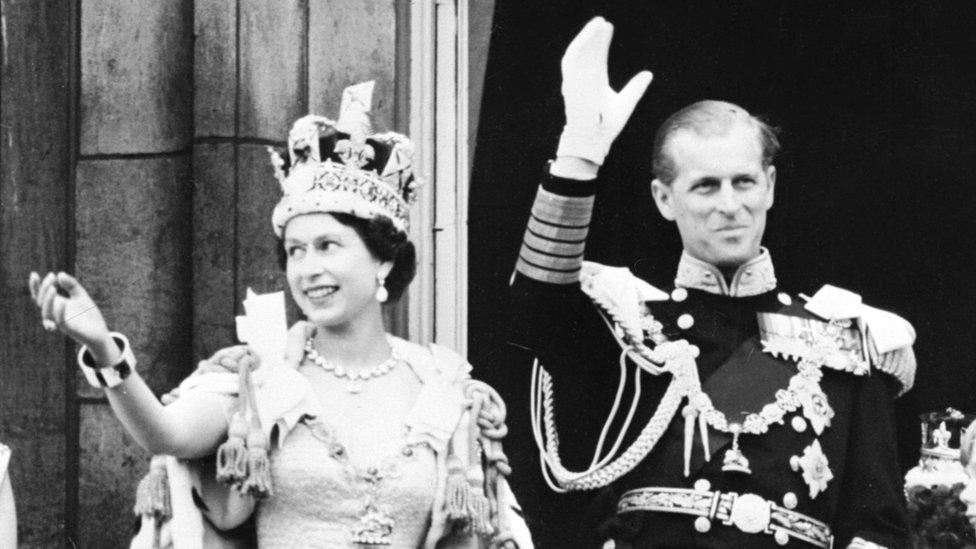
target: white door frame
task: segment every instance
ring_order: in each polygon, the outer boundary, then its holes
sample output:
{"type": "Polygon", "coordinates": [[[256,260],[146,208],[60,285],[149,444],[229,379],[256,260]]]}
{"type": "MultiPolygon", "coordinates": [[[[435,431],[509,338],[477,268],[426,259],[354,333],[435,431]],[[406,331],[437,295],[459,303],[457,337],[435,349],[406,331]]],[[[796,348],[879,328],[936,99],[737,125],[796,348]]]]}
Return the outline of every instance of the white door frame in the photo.
{"type": "Polygon", "coordinates": [[[467,347],[467,327],[469,150],[468,145],[468,0],[413,0],[410,10],[410,133],[418,149],[417,170],[426,181],[411,217],[411,238],[417,247],[419,259],[417,274],[408,302],[408,332],[412,340],[422,343],[436,342],[450,347],[465,355],[467,347]]]}

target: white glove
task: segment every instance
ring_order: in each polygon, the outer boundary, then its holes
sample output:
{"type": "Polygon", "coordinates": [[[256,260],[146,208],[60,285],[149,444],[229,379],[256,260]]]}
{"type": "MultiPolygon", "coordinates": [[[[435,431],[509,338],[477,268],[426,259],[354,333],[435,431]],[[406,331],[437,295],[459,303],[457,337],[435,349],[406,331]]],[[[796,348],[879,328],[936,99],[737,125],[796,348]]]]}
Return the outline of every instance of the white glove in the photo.
{"type": "Polygon", "coordinates": [[[569,45],[562,59],[562,93],[565,105],[566,122],[557,151],[557,157],[576,157],[602,165],[613,141],[620,132],[652,79],[650,71],[643,71],[634,76],[618,94],[610,88],[607,70],[608,52],[613,33],[613,25],[599,16],[589,22],[569,45]]]}

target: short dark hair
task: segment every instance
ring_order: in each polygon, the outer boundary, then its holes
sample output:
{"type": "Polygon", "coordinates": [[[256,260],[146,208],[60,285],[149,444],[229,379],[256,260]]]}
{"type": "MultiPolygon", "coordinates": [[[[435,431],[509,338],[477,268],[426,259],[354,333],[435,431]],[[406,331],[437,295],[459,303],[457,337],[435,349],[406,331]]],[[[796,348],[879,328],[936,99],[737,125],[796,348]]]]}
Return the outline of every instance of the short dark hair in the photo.
{"type": "MultiPolygon", "coordinates": [[[[373,257],[383,262],[392,261],[393,266],[384,283],[390,297],[387,303],[394,303],[400,298],[416,274],[416,251],[413,243],[409,241],[406,233],[396,228],[391,220],[384,216],[367,219],[357,217],[347,213],[327,212],[341,223],[354,229],[373,257]]],[[[278,265],[282,270],[286,269],[288,259],[283,240],[279,239],[277,250],[278,265]]]]}
{"type": "Polygon", "coordinates": [[[704,100],[692,104],[674,113],[660,126],[655,137],[653,148],[653,171],[655,178],[669,186],[677,175],[673,159],[666,148],[670,140],[678,131],[687,130],[701,136],[723,136],[736,122],[744,122],[752,125],[757,131],[757,135],[762,151],[762,162],[764,167],[770,166],[780,148],[778,129],[770,125],[760,117],[750,114],[744,109],[729,102],[713,100],[704,100]]]}

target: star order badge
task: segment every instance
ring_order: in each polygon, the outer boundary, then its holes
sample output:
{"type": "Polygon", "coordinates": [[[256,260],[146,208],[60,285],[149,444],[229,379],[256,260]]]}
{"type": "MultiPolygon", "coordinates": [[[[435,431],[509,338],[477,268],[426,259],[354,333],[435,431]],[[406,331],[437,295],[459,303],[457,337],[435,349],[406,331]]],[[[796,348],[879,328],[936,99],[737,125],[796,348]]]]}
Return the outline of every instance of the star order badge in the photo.
{"type": "Polygon", "coordinates": [[[795,471],[802,469],[802,475],[804,480],[809,487],[809,492],[811,499],[815,499],[820,493],[825,491],[829,482],[833,477],[828,460],[818,440],[814,440],[810,445],[805,448],[802,457],[794,455],[790,459],[791,468],[795,471]]]}
{"type": "Polygon", "coordinates": [[[801,377],[796,377],[791,382],[791,388],[794,388],[802,406],[803,416],[807,418],[817,435],[822,434],[825,428],[830,426],[834,413],[825,394],[818,383],[801,377]]]}

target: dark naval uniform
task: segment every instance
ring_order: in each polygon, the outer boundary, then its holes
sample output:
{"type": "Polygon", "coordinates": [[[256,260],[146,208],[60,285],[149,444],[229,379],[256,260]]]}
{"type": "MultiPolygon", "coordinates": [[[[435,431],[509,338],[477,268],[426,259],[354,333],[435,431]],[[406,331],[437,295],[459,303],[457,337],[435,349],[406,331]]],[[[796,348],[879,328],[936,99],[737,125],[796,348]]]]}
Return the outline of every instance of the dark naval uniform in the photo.
{"type": "Polygon", "coordinates": [[[653,288],[624,270],[581,262],[595,184],[549,178],[543,183],[533,209],[512,287],[517,312],[515,338],[536,352],[541,366],[534,402],[538,416],[537,438],[549,457],[552,486],[576,493],[549,496],[547,508],[537,510],[539,544],[547,547],[547,537],[594,547],[828,547],[865,546],[906,547],[908,535],[896,448],[893,399],[912,384],[911,326],[897,316],[861,305],[857,296],[836,289],[809,302],[778,288],[768,251],[739,268],[729,283],[716,268],[684,254],[673,289],[653,288]],[[692,359],[691,391],[676,399],[677,367],[653,354],[671,346],[692,359]],[[620,458],[604,460],[602,474],[592,458],[605,429],[601,458],[609,453],[620,458]],[[647,361],[632,349],[640,338],[645,354],[660,362],[647,361]],[[662,364],[673,369],[656,375],[648,371],[662,364]],[[616,417],[605,427],[611,409],[616,417]],[[571,475],[591,468],[593,474],[571,475]]]}

